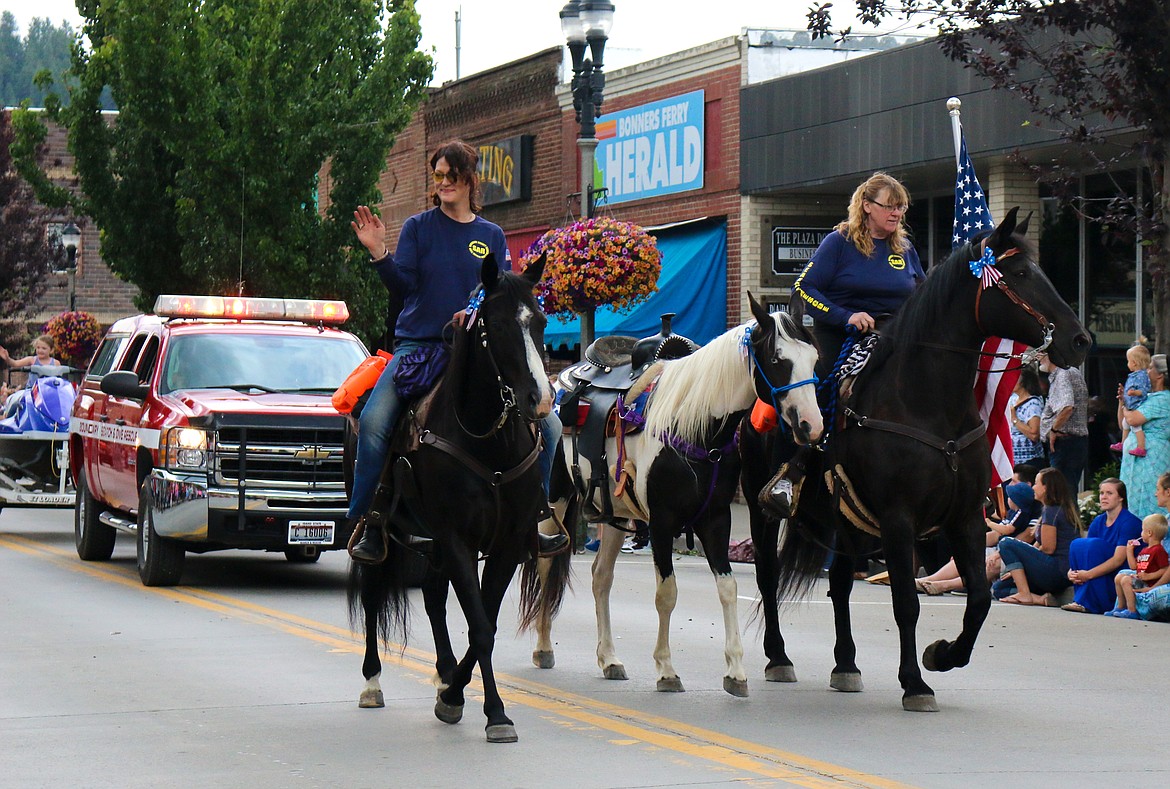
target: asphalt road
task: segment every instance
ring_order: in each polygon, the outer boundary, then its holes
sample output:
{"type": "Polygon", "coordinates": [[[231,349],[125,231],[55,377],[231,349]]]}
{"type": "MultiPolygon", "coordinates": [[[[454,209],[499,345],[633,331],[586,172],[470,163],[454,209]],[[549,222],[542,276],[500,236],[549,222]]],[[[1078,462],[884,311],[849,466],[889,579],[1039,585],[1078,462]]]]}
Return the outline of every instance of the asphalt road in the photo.
{"type": "MultiPolygon", "coordinates": [[[[622,556],[614,594],[614,629],[630,681],[604,681],[596,665],[587,555],[577,557],[575,590],[556,625],[556,668],[542,671],[531,666],[532,636],[515,634],[513,599],[505,604],[495,656],[497,675],[521,741],[510,745],[487,744],[474,685],[462,724],[448,726],[434,719],[430,634],[418,602],[410,647],[390,650],[382,680],[388,706],[380,710],[359,710],[361,643],[349,630],[344,607],[345,556],[331,553],[314,566],[291,566],[282,556],[235,552],[189,557],[183,587],[147,590],[137,581],[132,541],[121,536],[112,562],[82,563],[73,550],[71,511],[7,509],[0,518],[0,787],[733,787],[1066,787],[1170,783],[1170,764],[1161,737],[1170,626],[995,604],[969,668],[929,676],[942,710],[935,714],[903,712],[896,675],[896,638],[886,587],[856,584],[854,626],[866,690],[856,695],[828,690],[833,625],[823,592],[784,611],[785,633],[800,682],[765,683],[758,631],[744,627],[751,697],[742,700],[723,693],[722,623],[710,575],[701,557],[678,557],[679,607],[671,627],[675,664],[688,692],[670,695],[653,690],[653,573],[648,556],[622,556]]],[[[964,597],[921,599],[918,647],[958,630],[964,597]]],[[[755,587],[750,567],[736,564],[743,622],[748,622],[755,587]]],[[[458,648],[464,632],[460,614],[451,617],[458,648]]]]}

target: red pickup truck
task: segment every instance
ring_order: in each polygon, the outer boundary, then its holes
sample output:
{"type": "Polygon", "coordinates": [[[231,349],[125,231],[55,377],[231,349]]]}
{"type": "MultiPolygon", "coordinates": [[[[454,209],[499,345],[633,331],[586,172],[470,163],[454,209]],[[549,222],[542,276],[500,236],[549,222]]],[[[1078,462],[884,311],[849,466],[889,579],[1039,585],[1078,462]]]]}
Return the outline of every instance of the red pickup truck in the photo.
{"type": "Polygon", "coordinates": [[[203,296],[159,296],[153,314],[121,319],[111,327],[88,369],[75,402],[70,427],[70,465],[76,485],[75,538],[78,555],[89,562],[110,559],[118,530],[136,535],[138,573],[147,587],[179,583],[186,553],[242,548],[284,552],[291,562],[314,562],[324,550],[345,548],[348,539],[343,461],[344,421],[330,403],[331,394],[369,353],[355,336],[336,328],[349,317],[345,302],[203,296]]]}

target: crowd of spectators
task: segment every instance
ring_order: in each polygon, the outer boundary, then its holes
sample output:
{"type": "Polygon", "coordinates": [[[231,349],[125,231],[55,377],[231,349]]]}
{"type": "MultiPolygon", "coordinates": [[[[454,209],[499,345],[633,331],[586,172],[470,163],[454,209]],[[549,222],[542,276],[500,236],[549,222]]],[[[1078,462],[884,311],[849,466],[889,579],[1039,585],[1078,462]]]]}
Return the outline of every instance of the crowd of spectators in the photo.
{"type": "MultiPolygon", "coordinates": [[[[1042,357],[1040,368],[1047,376],[1047,391],[1036,373],[1025,368],[1008,404],[1014,455],[1018,460],[1012,480],[1004,488],[1006,506],[1003,520],[989,515],[987,522],[987,576],[996,599],[1008,604],[1058,606],[1066,611],[1170,622],[1170,541],[1167,537],[1167,515],[1170,510],[1170,393],[1166,389],[1167,356],[1150,354],[1143,346],[1136,346],[1127,353],[1130,375],[1117,389],[1116,425],[1122,440],[1109,448],[1121,458],[1119,475],[1099,481],[1095,494],[1101,511],[1088,523],[1082,523],[1076,494],[1088,457],[1091,407],[1080,371],[1060,371],[1042,357]]],[[[963,583],[952,560],[915,582],[923,595],[962,591],[963,583]]]]}

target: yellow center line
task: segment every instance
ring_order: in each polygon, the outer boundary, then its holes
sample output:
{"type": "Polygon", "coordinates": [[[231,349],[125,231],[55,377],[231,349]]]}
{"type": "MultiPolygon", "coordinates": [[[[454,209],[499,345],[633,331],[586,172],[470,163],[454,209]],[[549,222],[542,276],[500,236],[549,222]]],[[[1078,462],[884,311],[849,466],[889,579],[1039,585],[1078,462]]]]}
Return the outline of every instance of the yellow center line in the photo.
{"type": "MultiPolygon", "coordinates": [[[[678,721],[591,698],[548,685],[496,671],[496,678],[503,700],[594,727],[634,741],[738,771],[814,789],[843,786],[906,789],[908,785],[678,721]]],[[[136,572],[109,564],[80,562],[72,551],[42,544],[23,536],[0,534],[0,547],[50,561],[63,568],[266,627],[340,651],[364,655],[364,640],[345,628],[196,587],[143,587],[136,572]]],[[[436,655],[427,651],[391,643],[381,657],[384,662],[432,679],[436,655]]]]}

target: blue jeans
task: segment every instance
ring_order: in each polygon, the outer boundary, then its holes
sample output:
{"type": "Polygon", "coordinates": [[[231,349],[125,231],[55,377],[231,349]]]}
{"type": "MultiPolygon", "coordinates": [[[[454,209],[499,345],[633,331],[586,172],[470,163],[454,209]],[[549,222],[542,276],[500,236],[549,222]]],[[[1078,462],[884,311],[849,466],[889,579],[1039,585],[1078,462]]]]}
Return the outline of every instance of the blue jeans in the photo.
{"type": "MultiPolygon", "coordinates": [[[[397,344],[394,357],[388,364],[374,387],[360,416],[360,426],[353,477],[353,487],[348,514],[350,519],[362,516],[370,505],[387,458],[390,438],[402,411],[404,401],[399,396],[392,376],[400,358],[424,343],[407,340],[397,344]]],[[[544,440],[538,463],[546,500],[549,493],[549,482],[556,449],[562,435],[562,425],[555,410],[541,421],[541,433],[544,440]]]]}
{"type": "Polygon", "coordinates": [[[1013,537],[1002,537],[997,545],[1003,564],[1003,573],[1020,569],[1024,570],[1031,592],[1037,594],[1062,592],[1070,583],[1067,576],[1067,570],[1062,570],[1057,558],[1013,537]]]}
{"type": "Polygon", "coordinates": [[[399,396],[392,377],[399,363],[405,355],[424,343],[404,339],[396,345],[393,359],[389,362],[372,390],[360,416],[356,458],[353,473],[353,483],[348,516],[351,520],[364,514],[370,505],[387,457],[390,438],[403,408],[403,401],[399,396]]]}

